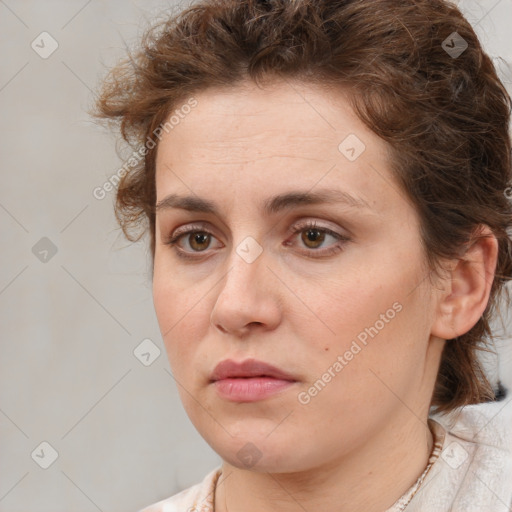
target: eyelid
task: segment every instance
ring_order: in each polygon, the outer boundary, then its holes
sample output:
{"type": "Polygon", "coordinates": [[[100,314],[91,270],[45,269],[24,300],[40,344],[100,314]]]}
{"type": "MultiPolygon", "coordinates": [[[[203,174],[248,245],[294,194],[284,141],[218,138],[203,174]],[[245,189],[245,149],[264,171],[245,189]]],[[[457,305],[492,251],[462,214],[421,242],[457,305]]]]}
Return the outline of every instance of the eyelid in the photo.
{"type": "Polygon", "coordinates": [[[290,226],[289,234],[294,234],[299,230],[308,228],[311,229],[318,229],[324,231],[337,237],[344,238],[349,238],[350,236],[349,231],[345,229],[346,234],[340,233],[340,228],[322,224],[321,222],[325,222],[326,221],[321,221],[309,219],[304,219],[292,223],[291,228],[290,226]]]}
{"type": "MultiPolygon", "coordinates": [[[[219,238],[213,233],[211,228],[202,223],[196,224],[189,224],[179,227],[164,237],[163,243],[170,246],[178,252],[180,251],[186,253],[190,251],[184,251],[178,248],[178,242],[181,237],[185,237],[195,232],[203,232],[208,234],[217,239],[219,238]]],[[[199,251],[195,254],[201,254],[199,251]]],[[[198,256],[190,258],[198,258],[198,256]]]]}
{"type": "Polygon", "coordinates": [[[191,231],[203,231],[203,230],[210,233],[211,229],[205,224],[207,223],[198,223],[196,224],[187,224],[183,226],[181,226],[174,230],[172,234],[171,233],[171,237],[175,238],[181,234],[183,234],[187,233],[191,231]]]}
{"type": "MultiPolygon", "coordinates": [[[[291,224],[287,237],[294,236],[307,229],[316,229],[325,233],[335,238],[336,242],[326,248],[314,249],[301,248],[298,252],[312,259],[322,259],[344,250],[346,244],[352,241],[352,236],[342,234],[326,226],[319,224],[317,220],[308,219],[304,219],[291,224]]],[[[180,248],[178,243],[180,238],[191,234],[195,232],[203,232],[217,238],[211,231],[209,227],[205,227],[205,223],[201,223],[182,226],[173,231],[164,241],[164,244],[171,246],[176,255],[184,260],[199,261],[205,258],[201,257],[202,252],[208,253],[208,250],[198,252],[185,250],[180,248]]],[[[295,245],[288,240],[284,245],[289,246],[295,245]]]]}
{"type": "MultiPolygon", "coordinates": [[[[313,223],[316,228],[329,231],[334,235],[342,237],[351,238],[352,236],[351,231],[345,228],[343,230],[346,234],[336,232],[337,227],[331,227],[328,225],[319,224],[319,222],[327,222],[324,220],[320,221],[308,218],[300,220],[292,220],[290,224],[290,228],[288,229],[287,236],[294,234],[299,228],[303,228],[310,227],[313,223]]],[[[214,233],[211,233],[212,229],[209,222],[203,221],[199,221],[198,223],[186,224],[175,229],[167,238],[174,238],[178,236],[195,230],[199,231],[203,230],[215,236],[214,233]]]]}

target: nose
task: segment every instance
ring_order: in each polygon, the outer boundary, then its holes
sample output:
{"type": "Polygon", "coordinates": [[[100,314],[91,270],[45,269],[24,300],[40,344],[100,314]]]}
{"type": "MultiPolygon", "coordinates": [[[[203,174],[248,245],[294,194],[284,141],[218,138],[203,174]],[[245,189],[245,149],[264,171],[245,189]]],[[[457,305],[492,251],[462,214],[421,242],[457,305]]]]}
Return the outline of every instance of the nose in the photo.
{"type": "Polygon", "coordinates": [[[230,333],[240,337],[246,336],[255,329],[272,330],[279,324],[281,316],[280,299],[281,285],[268,265],[268,260],[265,256],[265,252],[261,253],[256,260],[249,263],[245,260],[234,250],[228,270],[218,285],[220,289],[212,311],[210,321],[212,325],[224,333],[230,333]]]}

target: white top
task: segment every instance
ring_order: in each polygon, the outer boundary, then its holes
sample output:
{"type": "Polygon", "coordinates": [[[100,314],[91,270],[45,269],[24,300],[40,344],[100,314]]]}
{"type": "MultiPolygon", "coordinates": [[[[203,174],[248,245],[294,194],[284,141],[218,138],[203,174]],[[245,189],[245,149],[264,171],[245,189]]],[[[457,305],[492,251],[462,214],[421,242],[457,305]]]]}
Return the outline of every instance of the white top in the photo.
{"type": "MultiPolygon", "coordinates": [[[[512,505],[512,398],[504,401],[467,406],[444,416],[431,415],[428,421],[434,438],[434,446],[427,466],[414,485],[385,512],[510,512],[512,505]]],[[[213,512],[215,485],[221,474],[221,468],[217,467],[204,477],[203,481],[175,495],[147,507],[138,512],[213,512]]]]}

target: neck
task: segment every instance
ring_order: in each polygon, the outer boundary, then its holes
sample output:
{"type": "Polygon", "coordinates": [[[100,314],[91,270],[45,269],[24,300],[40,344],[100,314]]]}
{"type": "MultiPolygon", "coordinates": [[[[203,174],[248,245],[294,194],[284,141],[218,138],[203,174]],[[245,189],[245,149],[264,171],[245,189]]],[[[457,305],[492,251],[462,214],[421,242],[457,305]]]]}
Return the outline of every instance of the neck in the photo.
{"type": "Polygon", "coordinates": [[[360,448],[319,467],[297,473],[275,473],[250,471],[241,469],[224,462],[215,497],[215,512],[302,512],[306,510],[321,510],[325,512],[381,512],[390,507],[411,487],[426,468],[433,444],[433,438],[427,424],[428,413],[424,415],[424,421],[407,411],[403,416],[397,417],[360,448]]]}

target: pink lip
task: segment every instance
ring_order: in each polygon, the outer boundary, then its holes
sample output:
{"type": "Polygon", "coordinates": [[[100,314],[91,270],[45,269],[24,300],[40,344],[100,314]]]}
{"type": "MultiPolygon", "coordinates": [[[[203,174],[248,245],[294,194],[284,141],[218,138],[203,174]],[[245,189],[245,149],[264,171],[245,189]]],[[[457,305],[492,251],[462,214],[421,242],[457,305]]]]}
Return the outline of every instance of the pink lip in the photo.
{"type": "Polygon", "coordinates": [[[282,391],[297,381],[292,376],[280,369],[266,363],[252,359],[249,359],[239,363],[232,360],[225,360],[218,364],[214,370],[210,378],[220,396],[230,401],[243,402],[251,402],[263,399],[282,391]]]}

